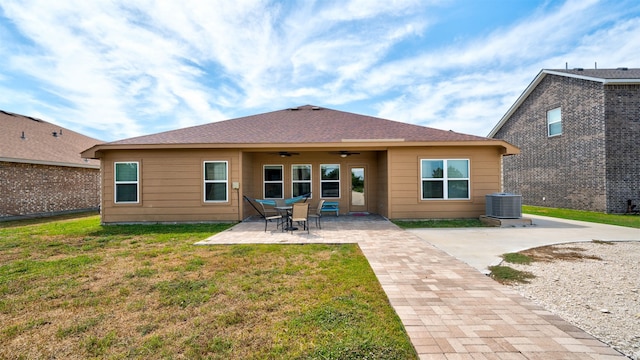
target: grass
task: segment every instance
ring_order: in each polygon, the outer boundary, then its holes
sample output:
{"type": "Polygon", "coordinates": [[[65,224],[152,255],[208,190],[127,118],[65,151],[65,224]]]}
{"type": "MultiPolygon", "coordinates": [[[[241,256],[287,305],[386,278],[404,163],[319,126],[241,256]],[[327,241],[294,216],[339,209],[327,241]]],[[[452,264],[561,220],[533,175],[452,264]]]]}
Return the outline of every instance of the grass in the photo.
{"type": "Polygon", "coordinates": [[[508,266],[503,266],[499,265],[488,267],[491,272],[491,278],[503,284],[522,283],[529,283],[529,279],[536,278],[532,273],[524,271],[514,269],[508,266]]]}
{"type": "MultiPolygon", "coordinates": [[[[535,278],[535,275],[530,272],[515,269],[509,266],[503,265],[498,265],[496,266],[491,266],[488,268],[491,272],[490,277],[503,284],[525,283],[529,283],[529,280],[535,278]]],[[[528,265],[533,261],[538,260],[533,257],[521,252],[519,253],[507,253],[502,255],[503,260],[507,263],[528,265]]]]}
{"type": "Polygon", "coordinates": [[[575,210],[569,209],[528,206],[526,205],[522,207],[523,213],[537,215],[553,217],[574,220],[622,226],[636,228],[640,228],[640,215],[630,215],[608,214],[598,212],[575,210]]]}
{"type": "Polygon", "coordinates": [[[453,228],[476,227],[487,227],[479,219],[475,219],[438,219],[416,220],[411,220],[403,221],[397,220],[391,221],[395,224],[404,229],[421,228],[453,228]]]}
{"type": "Polygon", "coordinates": [[[367,261],[356,245],[269,245],[195,246],[192,244],[228,227],[222,224],[101,226],[96,215],[77,218],[59,218],[54,221],[42,219],[0,224],[0,358],[179,358],[202,359],[417,359],[416,354],[399,319],[390,305],[367,261]]]}
{"type": "MultiPolygon", "coordinates": [[[[594,255],[585,254],[585,249],[578,246],[563,246],[550,245],[529,249],[516,253],[508,253],[501,255],[505,263],[528,265],[534,262],[551,262],[556,260],[571,261],[576,261],[584,259],[599,260],[603,260],[599,257],[594,255]]],[[[515,269],[509,266],[503,265],[489,267],[493,279],[504,284],[523,283],[527,283],[536,276],[529,272],[515,269]]],[[[597,240],[593,240],[594,243],[611,246],[615,245],[615,243],[597,240]]]]}
{"type": "MultiPolygon", "coordinates": [[[[568,209],[539,207],[523,205],[522,212],[528,214],[539,215],[580,221],[591,222],[622,226],[636,228],[640,228],[640,215],[630,215],[608,214],[597,212],[584,211],[568,209]]],[[[478,219],[430,219],[425,220],[392,221],[398,226],[405,229],[420,228],[453,228],[476,227],[488,227],[478,219]]]]}
{"type": "Polygon", "coordinates": [[[531,263],[533,259],[531,257],[521,253],[507,253],[502,256],[504,260],[504,261],[515,264],[527,264],[527,265],[531,263]]]}

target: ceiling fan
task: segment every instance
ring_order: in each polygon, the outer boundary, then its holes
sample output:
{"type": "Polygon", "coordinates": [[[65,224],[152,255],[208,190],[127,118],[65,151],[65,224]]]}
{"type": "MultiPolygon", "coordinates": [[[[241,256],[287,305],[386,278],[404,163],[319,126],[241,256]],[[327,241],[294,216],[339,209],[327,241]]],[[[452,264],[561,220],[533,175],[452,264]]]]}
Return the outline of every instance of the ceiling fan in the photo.
{"type": "Polygon", "coordinates": [[[360,154],[359,152],[343,151],[339,151],[337,152],[329,152],[332,154],[337,154],[341,157],[345,158],[352,155],[356,155],[360,154]]]}
{"type": "Polygon", "coordinates": [[[285,157],[289,157],[293,155],[299,155],[299,153],[295,152],[282,151],[278,152],[271,153],[269,154],[276,155],[277,155],[284,158],[285,157]]]}

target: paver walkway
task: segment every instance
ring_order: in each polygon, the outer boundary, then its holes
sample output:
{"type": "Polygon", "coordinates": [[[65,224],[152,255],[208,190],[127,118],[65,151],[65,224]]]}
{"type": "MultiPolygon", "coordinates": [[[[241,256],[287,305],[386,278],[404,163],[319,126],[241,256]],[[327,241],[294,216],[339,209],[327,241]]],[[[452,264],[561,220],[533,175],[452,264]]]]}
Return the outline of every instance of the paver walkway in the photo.
{"type": "Polygon", "coordinates": [[[546,360],[595,359],[626,359],[623,355],[576,327],[531,302],[514,291],[486,277],[472,267],[456,259],[409,232],[401,229],[382,217],[342,217],[322,222],[322,229],[311,228],[311,233],[297,231],[292,234],[273,230],[276,224],[270,224],[270,230],[264,232],[264,222],[244,222],[197,244],[228,244],[271,243],[293,244],[306,243],[357,243],[361,248],[404,326],[418,354],[420,359],[542,359],[546,360]]]}

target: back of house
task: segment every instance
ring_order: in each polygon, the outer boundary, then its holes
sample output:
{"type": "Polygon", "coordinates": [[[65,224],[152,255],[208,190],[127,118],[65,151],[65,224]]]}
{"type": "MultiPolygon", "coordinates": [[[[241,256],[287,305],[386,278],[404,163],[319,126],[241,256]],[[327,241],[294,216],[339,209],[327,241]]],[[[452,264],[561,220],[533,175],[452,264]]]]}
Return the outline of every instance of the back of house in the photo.
{"type": "Polygon", "coordinates": [[[102,167],[102,223],[240,221],[255,214],[255,210],[242,198],[285,199],[309,193],[312,207],[322,200],[333,205],[338,215],[353,213],[376,213],[392,219],[441,218],[473,218],[484,214],[486,194],[500,191],[500,173],[502,156],[517,153],[518,149],[504,141],[436,129],[309,105],[276,111],[97,145],[83,152],[84,157],[101,159],[102,167]]]}

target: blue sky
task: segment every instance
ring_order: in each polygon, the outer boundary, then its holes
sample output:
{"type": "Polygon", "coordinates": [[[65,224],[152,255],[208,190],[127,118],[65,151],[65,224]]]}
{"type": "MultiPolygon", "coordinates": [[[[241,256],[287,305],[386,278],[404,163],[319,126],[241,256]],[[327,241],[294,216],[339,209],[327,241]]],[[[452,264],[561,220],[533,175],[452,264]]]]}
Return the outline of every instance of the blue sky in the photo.
{"type": "Polygon", "coordinates": [[[65,0],[1,0],[0,5],[0,109],[37,117],[102,140],[109,141],[309,104],[443,129],[486,136],[541,69],[594,68],[640,67],[640,2],[636,0],[592,0],[544,1],[522,0],[411,0],[235,1],[65,0]]]}

